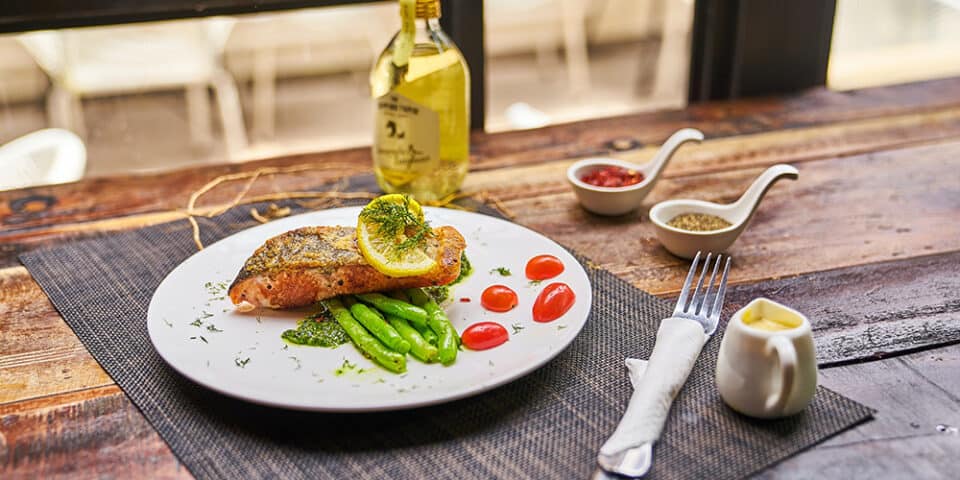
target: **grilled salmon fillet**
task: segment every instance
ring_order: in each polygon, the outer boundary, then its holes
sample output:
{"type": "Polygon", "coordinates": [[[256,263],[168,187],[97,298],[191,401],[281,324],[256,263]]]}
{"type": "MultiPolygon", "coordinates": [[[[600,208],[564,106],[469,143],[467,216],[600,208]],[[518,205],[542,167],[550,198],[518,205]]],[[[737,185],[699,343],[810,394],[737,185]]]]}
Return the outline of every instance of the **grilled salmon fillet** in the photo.
{"type": "Polygon", "coordinates": [[[258,307],[279,309],[306,306],[317,301],[341,295],[450,284],[459,276],[462,250],[466,247],[464,238],[455,228],[448,226],[434,228],[434,234],[427,242],[426,251],[438,264],[433,270],[423,275],[407,277],[391,277],[379,272],[367,263],[356,245],[356,228],[341,226],[321,226],[296,229],[271,238],[258,248],[246,262],[229,288],[229,296],[239,311],[248,311],[258,307]]]}

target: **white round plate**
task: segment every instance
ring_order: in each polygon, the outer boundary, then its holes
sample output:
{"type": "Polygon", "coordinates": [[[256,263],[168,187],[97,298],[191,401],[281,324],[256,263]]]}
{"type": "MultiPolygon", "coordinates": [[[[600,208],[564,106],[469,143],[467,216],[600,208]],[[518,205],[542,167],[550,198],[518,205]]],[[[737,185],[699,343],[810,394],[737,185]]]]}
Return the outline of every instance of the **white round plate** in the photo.
{"type": "Polygon", "coordinates": [[[350,343],[334,348],[289,345],[281,339],[281,332],[294,327],[307,311],[279,311],[265,309],[244,314],[235,311],[225,290],[250,254],[268,238],[307,225],[355,225],[360,207],[325,210],[277,220],[230,236],[193,255],[171,272],[158,288],[151,301],[147,317],[149,336],[158,353],[169,365],[188,378],[218,392],[255,403],[300,410],[349,412],[404,409],[449,401],[483,392],[518,378],[545,364],[571,343],[586,322],[593,297],[586,272],[568,252],[553,241],[524,227],[485,215],[447,209],[425,208],[426,216],[433,226],[452,225],[467,239],[466,253],[474,269],[471,275],[451,289],[451,300],[443,307],[459,333],[475,322],[492,321],[502,324],[510,333],[510,341],[486,351],[461,350],[454,365],[424,364],[409,356],[406,374],[393,374],[367,359],[350,343]],[[578,296],[574,306],[562,317],[546,324],[532,321],[532,306],[537,295],[550,282],[565,282],[578,296]],[[561,259],[566,268],[560,276],[535,285],[524,276],[526,261],[538,254],[552,254],[561,259]],[[481,291],[493,284],[505,284],[518,293],[519,305],[505,314],[486,311],[480,304],[481,291]],[[492,269],[507,267],[513,275],[502,276],[492,269]]]}

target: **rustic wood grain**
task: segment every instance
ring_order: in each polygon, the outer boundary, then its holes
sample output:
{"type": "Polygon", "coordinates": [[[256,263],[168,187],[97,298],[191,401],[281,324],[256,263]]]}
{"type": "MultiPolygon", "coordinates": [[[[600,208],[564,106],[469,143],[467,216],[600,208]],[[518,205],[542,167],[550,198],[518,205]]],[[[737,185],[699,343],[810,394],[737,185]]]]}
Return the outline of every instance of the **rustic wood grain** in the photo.
{"type": "Polygon", "coordinates": [[[727,293],[725,309],[725,318],[757,297],[765,297],[790,306],[805,314],[811,321],[815,335],[818,363],[828,365],[851,361],[882,358],[895,352],[951,343],[960,343],[960,251],[943,254],[812,273],[793,277],[733,287],[727,293]]]}
{"type": "Polygon", "coordinates": [[[89,389],[71,393],[0,406],[0,478],[29,480],[38,479],[136,478],[187,479],[192,478],[152,427],[116,386],[89,389]]]}
{"type": "MultiPolygon", "coordinates": [[[[264,167],[316,164],[315,170],[259,178],[249,193],[251,196],[266,193],[316,188],[336,181],[346,176],[370,170],[369,154],[365,151],[349,150],[324,154],[287,157],[274,161],[212,166],[198,169],[188,169],[159,174],[133,175],[85,180],[72,184],[31,188],[0,193],[0,224],[5,232],[28,230],[43,226],[80,223],[96,219],[115,219],[133,215],[186,208],[191,194],[218,176],[255,170],[264,167]]],[[[243,179],[223,185],[204,196],[197,206],[223,204],[229,202],[245,185],[243,179]]]]}
{"type": "MultiPolygon", "coordinates": [[[[960,250],[960,184],[960,168],[944,169],[960,160],[960,142],[801,163],[801,180],[779,184],[772,189],[753,223],[729,251],[735,258],[731,278],[734,283],[753,283],[763,280],[896,259],[904,259],[960,250]],[[873,173],[895,171],[905,167],[911,182],[902,182],[900,176],[873,173]]],[[[505,203],[518,214],[517,220],[584,254],[642,289],[665,296],[677,291],[688,264],[668,253],[657,242],[650,222],[640,214],[609,219],[588,214],[579,207],[569,192],[511,198],[505,203]]],[[[894,335],[876,335],[871,344],[853,334],[862,326],[848,325],[831,333],[831,361],[852,357],[848,350],[858,342],[871,350],[863,355],[873,355],[878,348],[903,349],[934,341],[939,333],[954,323],[944,316],[903,319],[894,335]]],[[[760,170],[748,169],[733,172],[667,179],[655,191],[650,202],[681,195],[725,202],[734,200],[760,170]]],[[[46,375],[34,383],[37,389],[10,393],[10,398],[27,398],[37,392],[54,393],[72,388],[46,375]]],[[[930,305],[911,304],[913,309],[951,310],[956,293],[939,298],[926,297],[930,305]]],[[[77,344],[70,330],[61,325],[60,335],[50,336],[57,345],[77,344]]],[[[93,362],[86,356],[72,372],[74,379],[101,373],[79,369],[93,362]]],[[[40,295],[28,291],[17,299],[25,304],[47,301],[40,295]]],[[[519,271],[523,265],[507,265],[519,271]]],[[[952,339],[953,332],[943,334],[952,339]]]]}
{"type": "MultiPolygon", "coordinates": [[[[796,163],[855,154],[881,147],[903,146],[960,137],[960,108],[921,114],[908,114],[893,118],[857,121],[852,123],[717,139],[682,148],[664,174],[667,179],[696,175],[703,183],[705,174],[722,171],[727,172],[783,162],[796,163]]],[[[190,192],[185,187],[197,188],[210,178],[185,178],[180,171],[171,180],[162,176],[156,179],[154,202],[127,201],[127,187],[142,193],[144,178],[136,177],[134,183],[108,193],[84,192],[86,184],[78,184],[72,195],[89,203],[91,198],[98,198],[97,206],[114,205],[94,212],[85,206],[75,209],[69,197],[62,205],[52,203],[45,209],[46,202],[35,200],[34,212],[11,213],[10,205],[26,209],[23,197],[6,202],[10,212],[5,216],[0,192],[0,221],[11,227],[0,233],[0,267],[17,264],[16,256],[30,249],[116,230],[136,228],[181,218],[182,214],[175,211],[163,211],[116,216],[125,204],[131,213],[165,205],[169,208],[184,207],[190,192]],[[181,189],[171,196],[170,188],[181,189]]],[[[525,166],[471,173],[464,187],[465,191],[490,191],[501,199],[549,200],[552,194],[570,193],[564,179],[566,167],[573,161],[568,159],[531,166],[525,166]]],[[[343,172],[358,173],[365,168],[352,166],[345,170],[338,168],[322,171],[268,177],[256,183],[252,193],[312,188],[337,180],[343,172]]],[[[215,205],[232,199],[244,182],[234,182],[212,192],[209,198],[204,198],[204,205],[215,205]]],[[[651,147],[619,155],[629,160],[644,161],[653,155],[655,148],[651,147]]],[[[663,187],[663,182],[650,197],[655,199],[663,187]]]]}
{"type": "MultiPolygon", "coordinates": [[[[937,430],[937,425],[960,426],[960,377],[950,374],[960,369],[960,344],[879,362],[824,369],[819,373],[821,384],[879,410],[875,420],[849,431],[761,473],[760,478],[951,478],[953,459],[960,451],[960,436],[937,430]]],[[[0,442],[0,474],[5,478],[25,478],[74,477],[79,471],[92,476],[113,475],[123,478],[146,474],[162,478],[190,478],[188,474],[139,412],[117,387],[104,387],[0,406],[0,424],[4,425],[0,442]],[[83,459],[83,470],[64,460],[64,456],[83,459]]]]}
{"type": "MultiPolygon", "coordinates": [[[[957,333],[957,265],[960,243],[960,78],[844,93],[816,90],[789,97],[695,105],[681,111],[651,113],[472,138],[474,161],[467,187],[488,189],[519,215],[517,220],[585,254],[635,285],[666,297],[675,293],[687,264],[661,249],[645,213],[654,201],[681,196],[725,202],[732,201],[767,164],[798,162],[801,180],[775,186],[751,226],[729,252],[736,258],[730,307],[765,294],[813,313],[822,355],[844,361],[895,348],[913,348],[953,339],[957,333]],[[684,148],[640,212],[617,218],[596,217],[580,209],[561,176],[570,158],[610,152],[620,143],[640,147],[620,154],[629,159],[649,158],[655,145],[683,125],[704,129],[711,141],[700,147],[684,148]]],[[[85,350],[23,268],[0,269],[0,478],[190,477],[155,432],[85,350]]],[[[822,384],[881,410],[878,418],[761,474],[765,477],[953,478],[959,447],[957,434],[936,431],[936,425],[958,426],[960,345],[822,371],[822,384]]],[[[338,163],[329,172],[274,177],[255,186],[255,192],[309,188],[370,168],[367,148],[266,160],[246,165],[204,167],[154,175],[88,180],[75,184],[0,193],[0,267],[16,265],[16,254],[43,245],[170,220],[169,209],[184,207],[189,193],[217,175],[269,165],[295,165],[309,162],[338,163]]],[[[207,204],[227,202],[240,185],[213,192],[207,204]]]]}
{"type": "MultiPolygon", "coordinates": [[[[687,144],[678,151],[664,171],[663,178],[670,178],[754,167],[764,167],[780,163],[794,164],[807,161],[846,156],[881,150],[887,150],[957,139],[960,135],[960,108],[929,113],[913,114],[841,123],[823,126],[710,139],[698,144],[687,144]]],[[[469,174],[464,185],[464,191],[494,190],[498,192],[511,186],[518,195],[530,196],[525,189],[544,184],[554,185],[565,178],[566,169],[578,158],[562,159],[469,174]]],[[[655,145],[609,155],[614,157],[642,164],[648,162],[660,147],[655,145]]]]}
{"type": "Polygon", "coordinates": [[[957,479],[957,458],[960,453],[960,434],[948,427],[960,427],[960,374],[960,344],[883,361],[820,370],[821,384],[878,410],[874,420],[837,436],[821,445],[791,458],[760,474],[758,478],[806,479],[811,478],[848,478],[853,479],[896,478],[957,479]]]}
{"type": "Polygon", "coordinates": [[[111,380],[80,342],[53,307],[39,286],[34,282],[24,267],[0,270],[0,368],[0,404],[25,399],[111,384],[111,380]]]}
{"type": "MultiPolygon", "coordinates": [[[[703,164],[707,168],[747,166],[791,160],[790,155],[836,155],[958,136],[957,108],[960,104],[960,80],[931,82],[929,88],[942,96],[919,90],[916,86],[904,87],[905,95],[892,95],[886,88],[850,93],[815,91],[792,98],[765,99],[698,105],[682,111],[659,112],[576,123],[540,129],[488,135],[479,134],[472,137],[473,167],[478,171],[607,153],[616,140],[628,139],[641,144],[658,144],[675,130],[689,125],[702,129],[710,139],[791,128],[743,151],[748,144],[734,140],[717,146],[726,154],[716,155],[701,147],[685,170],[694,172],[704,155],[715,160],[703,164]],[[854,122],[848,129],[843,125],[802,133],[798,129],[839,122],[854,122]],[[861,121],[885,114],[883,119],[861,121]]],[[[369,169],[370,162],[368,148],[300,155],[239,165],[208,166],[159,174],[85,180],[74,184],[0,192],[0,227],[4,230],[16,230],[183,208],[190,193],[215,176],[266,166],[342,163],[353,166],[337,169],[341,175],[369,169]]],[[[319,174],[295,175],[260,183],[256,191],[287,190],[310,187],[330,176],[319,174]]],[[[207,200],[225,202],[235,190],[221,189],[207,200]]],[[[650,151],[642,151],[628,156],[648,158],[650,151]]],[[[8,260],[16,252],[6,248],[8,260]]]]}
{"type": "MultiPolygon", "coordinates": [[[[960,144],[956,142],[801,163],[799,181],[778,183],[770,190],[749,227],[727,252],[734,257],[731,282],[742,283],[901,258],[960,250],[960,144]]],[[[649,196],[642,211],[619,217],[600,217],[580,209],[573,194],[556,182],[554,193],[549,193],[547,185],[538,185],[532,198],[518,194],[503,203],[517,215],[515,220],[591,258],[596,263],[646,291],[663,296],[679,290],[688,263],[668,253],[656,239],[654,228],[645,212],[653,203],[671,198],[692,198],[727,203],[736,199],[762,170],[747,169],[662,180],[649,196]]]]}

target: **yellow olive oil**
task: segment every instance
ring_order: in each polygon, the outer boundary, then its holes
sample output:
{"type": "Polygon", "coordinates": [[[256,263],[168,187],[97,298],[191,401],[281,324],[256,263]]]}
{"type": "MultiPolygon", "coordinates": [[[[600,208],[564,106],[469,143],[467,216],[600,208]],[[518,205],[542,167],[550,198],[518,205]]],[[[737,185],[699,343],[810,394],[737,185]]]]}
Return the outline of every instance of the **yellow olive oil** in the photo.
{"type": "Polygon", "coordinates": [[[467,172],[469,161],[469,73],[462,54],[441,29],[439,23],[440,9],[438,0],[400,0],[402,27],[380,55],[370,76],[375,118],[373,152],[374,169],[379,185],[386,193],[408,193],[420,201],[438,200],[458,190],[467,172]]]}

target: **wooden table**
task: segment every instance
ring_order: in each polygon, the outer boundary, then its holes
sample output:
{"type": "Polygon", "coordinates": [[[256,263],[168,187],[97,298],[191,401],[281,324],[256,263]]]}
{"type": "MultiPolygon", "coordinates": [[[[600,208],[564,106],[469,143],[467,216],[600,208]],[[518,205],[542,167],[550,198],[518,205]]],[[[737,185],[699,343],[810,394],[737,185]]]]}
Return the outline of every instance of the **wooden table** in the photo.
{"type": "MultiPolygon", "coordinates": [[[[876,419],[839,435],[762,473],[761,477],[956,478],[960,419],[960,166],[960,78],[937,81],[844,93],[816,90],[789,97],[697,105],[681,110],[590,121],[530,131],[473,135],[474,162],[465,189],[488,191],[516,215],[515,220],[583,253],[636,286],[666,298],[676,293],[688,264],[667,253],[656,240],[645,211],[656,201],[683,196],[723,202],[733,201],[765,166],[786,161],[801,169],[800,181],[775,185],[748,230],[729,251],[735,259],[729,302],[741,303],[763,293],[809,313],[815,325],[820,357],[831,366],[822,370],[820,383],[879,410],[876,419]],[[579,208],[562,174],[572,159],[628,147],[618,154],[631,159],[645,159],[672,131],[688,125],[703,130],[709,139],[699,146],[683,147],[641,211],[618,219],[593,216],[579,208]]],[[[0,478],[191,476],[137,410],[87,352],[16,258],[18,254],[36,248],[182,218],[172,210],[185,207],[189,194],[217,175],[265,166],[326,162],[345,164],[337,172],[269,177],[257,183],[253,193],[307,188],[342,175],[370,170],[367,148],[194,169],[152,175],[94,179],[73,184],[0,193],[0,478]]],[[[212,191],[206,205],[231,200],[239,184],[212,191]]]]}

